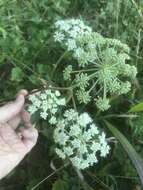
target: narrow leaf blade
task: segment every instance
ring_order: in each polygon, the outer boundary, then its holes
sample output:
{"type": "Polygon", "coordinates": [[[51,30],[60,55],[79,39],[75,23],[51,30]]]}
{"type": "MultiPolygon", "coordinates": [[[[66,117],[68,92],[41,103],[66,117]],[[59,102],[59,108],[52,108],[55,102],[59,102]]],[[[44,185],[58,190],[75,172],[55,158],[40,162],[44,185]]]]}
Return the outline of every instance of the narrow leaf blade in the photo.
{"type": "Polygon", "coordinates": [[[142,102],[138,104],[135,104],[137,105],[130,107],[132,108],[128,111],[130,112],[139,112],[143,111],[143,102],[142,102]]]}
{"type": "Polygon", "coordinates": [[[138,175],[139,175],[142,186],[143,186],[143,161],[142,159],[133,147],[129,142],[125,136],[116,128],[109,123],[110,122],[105,121],[106,125],[108,128],[118,140],[121,144],[127,153],[131,160],[133,164],[137,171],[138,175]]]}

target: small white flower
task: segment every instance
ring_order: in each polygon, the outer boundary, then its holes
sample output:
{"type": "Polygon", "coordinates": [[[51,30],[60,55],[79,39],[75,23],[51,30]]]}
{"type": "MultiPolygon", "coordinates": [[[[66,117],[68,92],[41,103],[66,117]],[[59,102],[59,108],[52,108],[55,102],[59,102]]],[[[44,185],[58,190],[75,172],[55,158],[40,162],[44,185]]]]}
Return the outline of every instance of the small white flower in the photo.
{"type": "Polygon", "coordinates": [[[84,126],[85,126],[90,123],[92,122],[92,120],[88,114],[86,113],[84,113],[80,115],[79,119],[79,123],[84,126]]]}
{"type": "Polygon", "coordinates": [[[63,34],[59,32],[55,32],[54,37],[55,41],[60,42],[64,40],[64,34],[63,34]]]}
{"type": "Polygon", "coordinates": [[[47,94],[43,93],[41,93],[40,97],[42,100],[46,100],[47,98],[47,94]]]}
{"type": "Polygon", "coordinates": [[[85,161],[81,160],[80,169],[84,169],[89,167],[90,166],[88,160],[83,160],[85,161]]]}
{"type": "Polygon", "coordinates": [[[47,119],[48,113],[46,112],[41,112],[40,114],[41,118],[43,118],[45,121],[47,119]]]}
{"type": "Polygon", "coordinates": [[[65,106],[66,104],[65,98],[58,100],[58,105],[62,105],[65,106]]]}
{"type": "Polygon", "coordinates": [[[92,123],[90,126],[90,129],[89,129],[92,135],[96,135],[99,134],[99,130],[98,129],[95,125],[95,124],[92,123]]]}
{"type": "Polygon", "coordinates": [[[60,145],[65,145],[69,138],[69,135],[68,137],[64,131],[57,132],[59,131],[55,131],[54,138],[55,142],[62,144],[60,145]]]}
{"type": "Polygon", "coordinates": [[[73,149],[71,147],[67,147],[64,149],[64,153],[68,156],[71,156],[73,153],[73,149]]]}
{"type": "Polygon", "coordinates": [[[58,98],[60,95],[61,95],[59,91],[57,90],[56,89],[55,94],[58,98]]]}
{"type": "Polygon", "coordinates": [[[29,95],[29,100],[33,102],[37,100],[37,99],[36,95],[29,95]]]}
{"type": "Polygon", "coordinates": [[[63,159],[67,158],[66,157],[65,155],[60,149],[56,148],[55,150],[59,157],[63,159]]]}
{"type": "Polygon", "coordinates": [[[75,139],[71,141],[71,143],[74,149],[75,148],[80,148],[81,144],[81,141],[79,139],[75,139]]]}
{"type": "Polygon", "coordinates": [[[48,102],[49,101],[45,100],[41,102],[41,107],[43,111],[47,111],[49,107],[48,106],[48,102]]]}
{"type": "Polygon", "coordinates": [[[78,117],[78,113],[76,112],[72,109],[69,110],[68,110],[64,113],[64,117],[68,118],[66,119],[70,121],[71,120],[75,120],[76,121],[78,117]]]}
{"type": "Polygon", "coordinates": [[[71,27],[69,23],[64,21],[65,20],[60,20],[55,23],[56,28],[61,29],[59,30],[67,32],[70,28],[71,27]]]}
{"type": "Polygon", "coordinates": [[[100,144],[104,144],[105,142],[105,133],[103,131],[102,134],[99,136],[100,144]]]}
{"type": "Polygon", "coordinates": [[[91,150],[96,152],[99,151],[101,146],[100,147],[100,143],[95,142],[94,141],[90,147],[91,150]]]}
{"type": "Polygon", "coordinates": [[[54,100],[50,98],[48,100],[48,104],[53,104],[54,102],[54,100]]]}
{"type": "Polygon", "coordinates": [[[86,144],[81,144],[79,151],[80,154],[83,154],[88,152],[86,144]]]}
{"type": "Polygon", "coordinates": [[[98,162],[97,158],[94,153],[90,154],[89,154],[87,159],[88,163],[92,166],[93,164],[98,162]]]}
{"type": "Polygon", "coordinates": [[[100,156],[103,157],[104,157],[109,153],[110,149],[110,147],[106,144],[108,143],[105,143],[101,146],[100,151],[101,151],[100,156]]]}
{"type": "Polygon", "coordinates": [[[89,132],[91,131],[85,131],[83,135],[84,140],[88,142],[88,141],[92,139],[92,133],[89,132]]]}
{"type": "Polygon", "coordinates": [[[56,108],[52,108],[51,111],[52,114],[54,114],[59,110],[56,108]]]}
{"type": "Polygon", "coordinates": [[[84,52],[84,50],[80,48],[77,48],[74,53],[74,57],[76,58],[80,58],[81,56],[84,52]]]}
{"type": "Polygon", "coordinates": [[[35,102],[35,106],[38,108],[40,108],[41,104],[41,102],[38,98],[35,102]]]}
{"type": "Polygon", "coordinates": [[[56,124],[57,122],[56,117],[52,116],[49,121],[50,124],[56,124]]]}
{"type": "Polygon", "coordinates": [[[59,20],[55,22],[55,26],[58,28],[59,26],[59,28],[64,25],[65,21],[64,23],[64,20],[59,20]]]}
{"type": "Polygon", "coordinates": [[[109,109],[111,107],[109,103],[109,99],[105,98],[98,97],[98,99],[96,99],[96,105],[100,110],[105,111],[109,109]]]}
{"type": "Polygon", "coordinates": [[[66,43],[67,47],[68,47],[68,51],[69,51],[73,50],[77,48],[76,43],[76,41],[72,39],[68,39],[66,43]]]}
{"type": "Polygon", "coordinates": [[[69,133],[70,136],[77,136],[81,133],[81,129],[80,129],[79,125],[74,124],[76,125],[72,126],[71,127],[69,133]]]}
{"type": "Polygon", "coordinates": [[[70,38],[74,38],[73,39],[77,38],[77,37],[79,33],[75,30],[74,29],[70,31],[69,34],[70,38]]]}
{"type": "Polygon", "coordinates": [[[38,110],[36,106],[32,105],[30,107],[29,105],[28,111],[32,114],[33,114],[38,110]]]}
{"type": "Polygon", "coordinates": [[[77,157],[75,157],[71,158],[71,160],[72,164],[78,168],[81,168],[81,159],[77,157]]]}

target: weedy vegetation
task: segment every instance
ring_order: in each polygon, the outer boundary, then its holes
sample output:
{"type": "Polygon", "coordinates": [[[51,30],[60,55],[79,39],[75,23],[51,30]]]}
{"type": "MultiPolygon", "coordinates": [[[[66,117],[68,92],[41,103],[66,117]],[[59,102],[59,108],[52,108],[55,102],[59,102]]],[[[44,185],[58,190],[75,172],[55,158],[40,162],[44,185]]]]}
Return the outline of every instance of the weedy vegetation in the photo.
{"type": "Polygon", "coordinates": [[[31,115],[31,121],[39,132],[39,138],[37,146],[34,149],[16,169],[0,183],[0,189],[41,190],[123,190],[139,190],[143,189],[143,112],[143,0],[56,0],[10,0],[0,0],[0,106],[12,99],[20,88],[28,89],[29,93],[28,100],[26,104],[26,108],[31,115]]]}

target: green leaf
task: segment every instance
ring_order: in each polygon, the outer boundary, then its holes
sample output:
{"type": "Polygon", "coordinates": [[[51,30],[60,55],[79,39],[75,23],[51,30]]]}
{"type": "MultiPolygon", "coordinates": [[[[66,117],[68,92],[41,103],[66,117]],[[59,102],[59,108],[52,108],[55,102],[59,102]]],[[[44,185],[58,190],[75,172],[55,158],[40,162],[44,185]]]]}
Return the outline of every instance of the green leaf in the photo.
{"type": "Polygon", "coordinates": [[[129,142],[125,136],[116,128],[109,123],[110,122],[104,121],[106,124],[108,128],[118,140],[121,144],[127,153],[133,164],[137,171],[138,175],[139,175],[142,186],[143,186],[143,161],[141,157],[140,156],[129,142]]]}
{"type": "Polygon", "coordinates": [[[68,189],[68,184],[64,181],[60,179],[58,179],[53,185],[52,190],[68,190],[69,188],[68,189]]]}
{"type": "Polygon", "coordinates": [[[20,69],[22,68],[16,67],[12,69],[11,76],[11,80],[14,81],[18,81],[18,82],[22,80],[24,75],[23,71],[20,69]]]}
{"type": "Polygon", "coordinates": [[[140,103],[134,106],[133,105],[129,111],[130,112],[139,112],[143,111],[143,102],[140,103]]]}
{"type": "Polygon", "coordinates": [[[4,30],[1,26],[0,29],[0,34],[1,32],[4,39],[5,39],[7,35],[7,32],[5,30],[5,28],[4,30]]]}

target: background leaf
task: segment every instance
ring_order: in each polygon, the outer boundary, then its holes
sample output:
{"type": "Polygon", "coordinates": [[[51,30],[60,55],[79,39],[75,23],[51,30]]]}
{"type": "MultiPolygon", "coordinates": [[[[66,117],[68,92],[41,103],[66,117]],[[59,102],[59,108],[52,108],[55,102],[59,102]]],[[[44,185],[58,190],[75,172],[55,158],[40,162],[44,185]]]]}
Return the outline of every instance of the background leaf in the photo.
{"type": "Polygon", "coordinates": [[[134,165],[134,166],[136,169],[141,181],[142,187],[143,185],[143,161],[142,159],[133,147],[122,133],[116,128],[109,123],[110,122],[105,121],[106,124],[108,128],[119,141],[123,147],[124,149],[125,150],[132,161],[132,162],[134,165]]]}
{"type": "Polygon", "coordinates": [[[17,67],[16,67],[12,69],[11,76],[11,80],[14,81],[21,81],[23,78],[24,73],[23,72],[21,68],[17,67]]]}
{"type": "Polygon", "coordinates": [[[69,190],[68,185],[66,182],[60,179],[56,181],[53,185],[53,186],[52,190],[69,190]]]}
{"type": "Polygon", "coordinates": [[[130,107],[132,108],[128,111],[130,112],[139,112],[143,111],[143,102],[142,102],[138,104],[135,104],[137,105],[130,107]]]}

